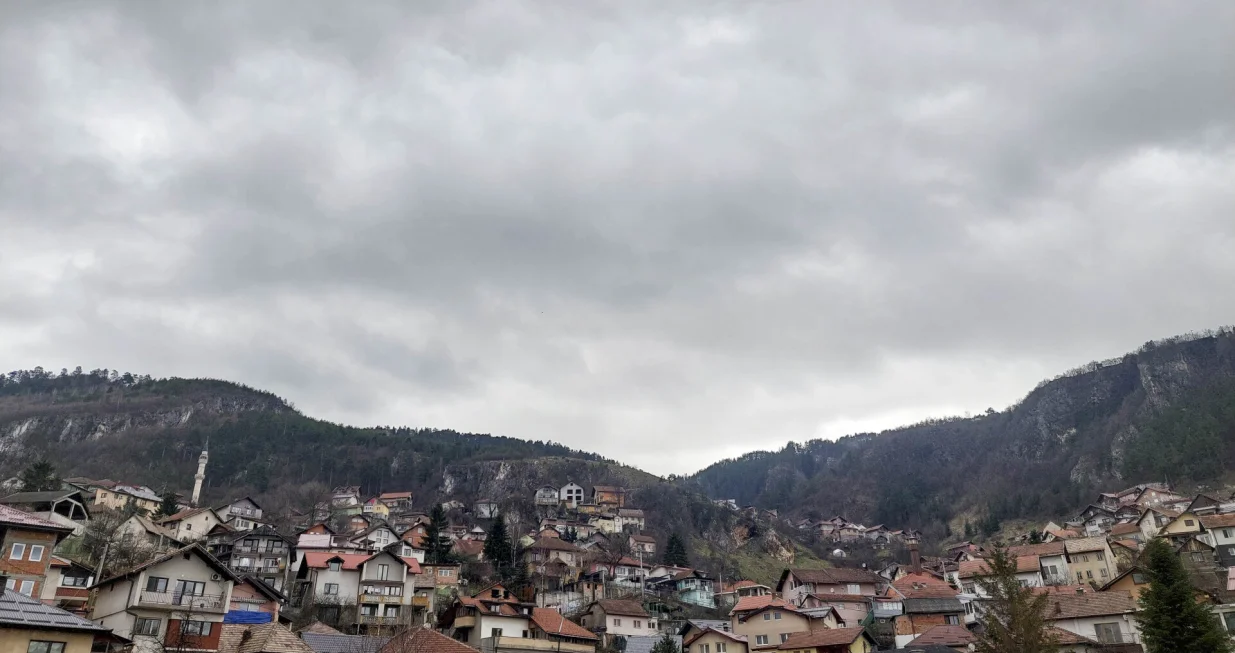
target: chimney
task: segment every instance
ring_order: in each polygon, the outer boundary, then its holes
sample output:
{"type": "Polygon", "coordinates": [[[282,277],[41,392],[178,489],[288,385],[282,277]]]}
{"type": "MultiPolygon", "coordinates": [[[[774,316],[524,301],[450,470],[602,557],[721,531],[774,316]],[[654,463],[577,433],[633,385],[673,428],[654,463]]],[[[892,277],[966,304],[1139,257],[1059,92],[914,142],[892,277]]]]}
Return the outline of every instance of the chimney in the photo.
{"type": "Polygon", "coordinates": [[[7,586],[8,579],[8,575],[0,573],[0,596],[3,596],[7,586]]]}
{"type": "Polygon", "coordinates": [[[921,559],[918,542],[916,538],[910,538],[908,541],[908,547],[911,563],[913,573],[922,573],[921,559]]]}

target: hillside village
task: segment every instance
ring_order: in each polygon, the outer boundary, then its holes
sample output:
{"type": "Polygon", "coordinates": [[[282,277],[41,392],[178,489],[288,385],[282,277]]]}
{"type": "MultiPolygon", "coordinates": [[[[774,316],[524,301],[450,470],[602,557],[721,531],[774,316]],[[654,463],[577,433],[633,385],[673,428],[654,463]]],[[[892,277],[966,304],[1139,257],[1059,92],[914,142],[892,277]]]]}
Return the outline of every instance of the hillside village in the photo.
{"type": "MultiPolygon", "coordinates": [[[[211,507],[200,500],[210,454],[202,451],[191,496],[162,493],[129,480],[57,479],[42,469],[45,488],[11,493],[0,499],[4,539],[0,562],[7,613],[0,612],[0,636],[28,637],[32,651],[207,651],[211,652],[480,651],[495,653],[526,651],[648,651],[668,643],[690,653],[741,653],[753,651],[863,652],[894,649],[922,653],[971,650],[984,608],[993,545],[973,541],[924,544],[918,531],[858,524],[844,517],[779,523],[831,548],[831,568],[784,568],[776,581],[730,578],[691,565],[684,538],[674,534],[662,540],[649,534],[647,518],[624,487],[611,485],[539,487],[521,499],[538,517],[522,528],[506,522],[501,505],[511,505],[512,497],[421,504],[410,490],[365,495],[359,486],[339,486],[307,512],[272,516],[253,497],[241,496],[211,507]],[[877,565],[848,559],[856,544],[881,553],[877,565]]],[[[1235,634],[1235,497],[1204,493],[1183,497],[1161,483],[1149,483],[1100,495],[1072,519],[1049,523],[1006,542],[1019,585],[1049,596],[1046,620],[1062,651],[1141,651],[1137,598],[1148,582],[1138,556],[1151,538],[1166,540],[1193,574],[1205,605],[1235,634]]],[[[716,504],[767,522],[780,521],[779,515],[719,499],[716,504]]]]}

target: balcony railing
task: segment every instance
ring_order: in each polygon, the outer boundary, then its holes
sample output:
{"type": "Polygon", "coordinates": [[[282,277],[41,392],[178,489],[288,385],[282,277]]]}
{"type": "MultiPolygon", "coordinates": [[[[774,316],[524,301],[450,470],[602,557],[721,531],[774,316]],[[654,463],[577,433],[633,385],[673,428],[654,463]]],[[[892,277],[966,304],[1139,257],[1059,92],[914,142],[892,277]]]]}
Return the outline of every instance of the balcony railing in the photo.
{"type": "Polygon", "coordinates": [[[191,611],[225,612],[227,608],[222,595],[188,595],[171,592],[162,592],[145,590],[140,593],[139,602],[145,606],[153,606],[191,611]]]}
{"type": "Polygon", "coordinates": [[[359,623],[367,625],[380,626],[395,626],[402,625],[406,622],[399,616],[359,615],[359,623]]]}

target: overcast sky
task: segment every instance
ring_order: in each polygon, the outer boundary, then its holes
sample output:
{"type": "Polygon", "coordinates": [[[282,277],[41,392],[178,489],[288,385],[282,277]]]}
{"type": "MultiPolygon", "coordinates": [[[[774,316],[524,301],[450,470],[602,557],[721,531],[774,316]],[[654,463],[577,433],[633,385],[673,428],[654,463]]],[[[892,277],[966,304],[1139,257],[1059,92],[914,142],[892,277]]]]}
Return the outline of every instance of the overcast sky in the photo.
{"type": "Polygon", "coordinates": [[[282,2],[5,2],[0,5],[0,366],[105,367],[160,376],[217,376],[277,392],[309,415],[360,425],[433,426],[563,442],[661,473],[685,473],[741,452],[1013,404],[1040,380],[1089,361],[1122,354],[1148,340],[1235,321],[1235,2],[578,2],[282,2]]]}

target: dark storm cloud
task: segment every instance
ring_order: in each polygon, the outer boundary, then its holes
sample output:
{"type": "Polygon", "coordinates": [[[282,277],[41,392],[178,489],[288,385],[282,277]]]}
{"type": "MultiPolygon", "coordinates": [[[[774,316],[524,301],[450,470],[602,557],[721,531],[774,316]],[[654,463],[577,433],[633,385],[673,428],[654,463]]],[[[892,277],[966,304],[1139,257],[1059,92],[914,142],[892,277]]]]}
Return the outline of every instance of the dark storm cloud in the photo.
{"type": "Polygon", "coordinates": [[[0,13],[0,350],[9,366],[114,366],[138,372],[230,378],[283,393],[311,414],[358,423],[427,424],[562,441],[664,472],[686,470],[743,450],[1014,401],[1043,376],[1134,347],[1149,338],[1231,322],[1235,199],[1235,54],[1229,38],[1235,10],[1223,3],[1129,4],[653,3],[483,2],[419,3],[97,3],[7,3],[0,13]]]}

